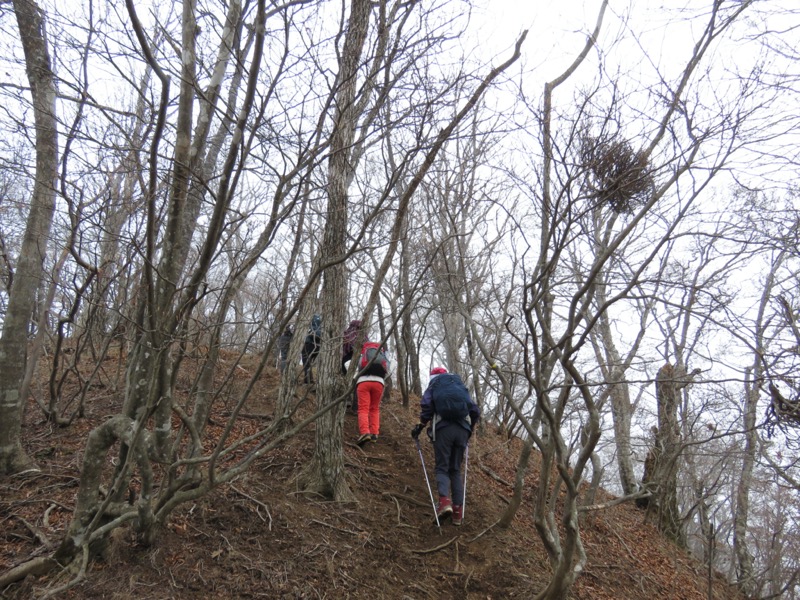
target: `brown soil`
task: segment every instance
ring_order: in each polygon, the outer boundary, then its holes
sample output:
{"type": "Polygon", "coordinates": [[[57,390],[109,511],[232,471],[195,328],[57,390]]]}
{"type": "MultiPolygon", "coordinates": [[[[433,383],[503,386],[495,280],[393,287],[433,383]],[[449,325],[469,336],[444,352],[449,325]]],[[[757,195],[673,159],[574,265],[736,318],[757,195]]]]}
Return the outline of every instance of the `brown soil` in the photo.
{"type": "MultiPolygon", "coordinates": [[[[448,523],[437,529],[417,449],[410,436],[417,408],[404,408],[395,398],[383,404],[381,437],[378,443],[357,448],[355,416],[346,416],[346,462],[357,503],[340,504],[304,494],[296,487],[296,476],[312,452],[314,435],[311,428],[261,460],[249,473],[198,502],[178,508],[155,547],[137,546],[128,530],[117,531],[105,559],[91,563],[87,579],[58,598],[159,599],[236,598],[315,599],[319,598],[444,599],[532,598],[548,579],[549,565],[533,525],[531,496],[538,480],[535,464],[527,479],[529,491],[510,531],[494,527],[509,498],[519,446],[485,430],[474,436],[470,447],[465,518],[462,528],[448,523]]],[[[33,475],[0,479],[0,573],[45,550],[45,543],[57,544],[72,513],[86,433],[94,426],[115,412],[106,389],[87,401],[87,417],[61,429],[44,422],[35,404],[28,407],[24,437],[27,448],[43,471],[33,475]]],[[[583,523],[583,541],[590,561],[569,596],[576,599],[708,599],[708,583],[703,566],[660,536],[635,507],[624,505],[591,514],[583,523]]],[[[256,415],[268,415],[276,384],[276,373],[269,372],[247,410],[254,429],[262,422],[256,415]]],[[[31,577],[0,592],[3,599],[37,598],[47,581],[31,577]]],[[[737,598],[736,593],[719,578],[713,580],[713,599],[737,598]]],[[[426,467],[432,477],[433,458],[429,442],[421,440],[426,467]]],[[[224,424],[224,407],[211,419],[224,424]]]]}

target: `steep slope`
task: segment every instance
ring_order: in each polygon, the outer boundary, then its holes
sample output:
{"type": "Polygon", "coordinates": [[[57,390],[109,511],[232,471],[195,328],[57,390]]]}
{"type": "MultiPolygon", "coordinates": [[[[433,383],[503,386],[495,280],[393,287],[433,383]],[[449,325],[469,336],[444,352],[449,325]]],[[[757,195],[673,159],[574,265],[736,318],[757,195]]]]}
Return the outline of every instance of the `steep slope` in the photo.
{"type": "MultiPolygon", "coordinates": [[[[92,564],[87,581],[58,598],[364,598],[404,599],[409,598],[531,598],[547,581],[548,565],[531,520],[530,491],[511,531],[502,531],[493,526],[506,505],[519,448],[517,443],[507,443],[488,430],[473,438],[470,449],[464,526],[437,529],[419,455],[409,432],[416,420],[416,407],[403,408],[395,399],[383,404],[381,440],[357,448],[355,416],[347,414],[346,462],[358,503],[340,504],[304,494],[296,488],[295,477],[312,453],[313,430],[306,431],[263,459],[251,472],[196,504],[184,506],[176,513],[160,542],[153,549],[136,546],[127,532],[119,531],[105,561],[92,564]]],[[[626,505],[591,514],[584,522],[584,542],[590,561],[571,594],[575,599],[708,599],[708,584],[703,566],[660,536],[636,508],[626,505]]],[[[28,449],[44,469],[39,475],[0,481],[0,573],[37,551],[43,540],[57,541],[68,519],[74,497],[85,431],[111,413],[107,398],[99,395],[88,404],[88,419],[70,428],[54,429],[39,420],[35,410],[28,411],[26,434],[28,449]]],[[[269,413],[277,382],[275,373],[267,373],[259,393],[246,409],[255,428],[269,413]]],[[[29,579],[4,591],[4,598],[29,598],[40,583],[29,579]]],[[[713,598],[736,598],[736,593],[719,578],[712,580],[713,598]]],[[[429,442],[420,440],[429,477],[433,476],[433,457],[429,442]]],[[[537,484],[536,464],[527,479],[530,489],[537,484]]],[[[223,422],[225,408],[221,406],[213,421],[223,422]]]]}

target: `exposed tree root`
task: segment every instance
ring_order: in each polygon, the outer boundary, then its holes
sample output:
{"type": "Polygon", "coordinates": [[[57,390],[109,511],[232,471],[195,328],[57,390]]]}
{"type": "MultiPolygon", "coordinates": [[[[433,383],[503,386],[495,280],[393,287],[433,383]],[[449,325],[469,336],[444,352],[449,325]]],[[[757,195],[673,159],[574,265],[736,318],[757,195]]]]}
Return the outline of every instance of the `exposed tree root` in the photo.
{"type": "Polygon", "coordinates": [[[39,576],[47,574],[58,566],[57,561],[49,556],[44,557],[37,557],[15,567],[0,575],[0,591],[11,584],[21,580],[30,575],[39,576]]]}

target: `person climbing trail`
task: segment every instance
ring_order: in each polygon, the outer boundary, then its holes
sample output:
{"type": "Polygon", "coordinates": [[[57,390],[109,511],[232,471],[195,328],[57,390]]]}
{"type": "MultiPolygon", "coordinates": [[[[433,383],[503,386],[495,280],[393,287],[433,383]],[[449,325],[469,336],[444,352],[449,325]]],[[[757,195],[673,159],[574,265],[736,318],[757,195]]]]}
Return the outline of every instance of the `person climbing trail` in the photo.
{"type": "Polygon", "coordinates": [[[436,367],[430,371],[430,380],[420,402],[419,422],[412,430],[412,436],[416,441],[423,429],[430,423],[428,435],[434,445],[436,483],[439,499],[436,509],[437,522],[451,517],[453,525],[462,525],[464,500],[464,483],[461,477],[462,464],[470,437],[481,417],[480,407],[472,400],[469,392],[458,374],[450,373],[443,367],[436,367]]]}
{"type": "Polygon", "coordinates": [[[312,367],[320,351],[322,330],[322,320],[320,315],[314,314],[308,332],[305,338],[303,347],[301,353],[301,358],[303,366],[304,382],[308,384],[314,383],[313,376],[312,367]]]}
{"type": "Polygon", "coordinates": [[[377,342],[365,342],[362,347],[359,359],[358,370],[356,374],[356,393],[358,400],[357,418],[358,422],[359,436],[356,442],[361,448],[366,442],[377,442],[380,432],[380,406],[386,379],[390,374],[391,367],[384,348],[377,342]]]}

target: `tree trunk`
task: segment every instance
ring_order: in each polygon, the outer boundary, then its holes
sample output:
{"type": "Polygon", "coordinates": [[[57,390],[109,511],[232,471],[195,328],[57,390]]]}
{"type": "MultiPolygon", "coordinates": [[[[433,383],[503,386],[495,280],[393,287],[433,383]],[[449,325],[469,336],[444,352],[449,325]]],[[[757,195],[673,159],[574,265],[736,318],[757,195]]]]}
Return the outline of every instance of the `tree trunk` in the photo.
{"type": "Polygon", "coordinates": [[[301,484],[308,490],[338,501],[352,500],[352,492],[347,484],[342,444],[345,404],[341,400],[347,393],[347,387],[341,374],[341,333],[345,327],[347,315],[347,275],[344,260],[347,251],[348,199],[348,186],[356,165],[351,162],[351,150],[355,134],[355,128],[359,115],[356,110],[357,76],[363,50],[367,37],[371,8],[370,0],[352,0],[346,38],[342,50],[337,80],[336,109],[330,147],[331,151],[328,174],[328,207],[322,247],[320,253],[324,260],[330,262],[324,270],[322,288],[322,310],[323,326],[322,345],[318,360],[317,408],[321,409],[334,402],[339,404],[319,418],[316,424],[316,443],[312,460],[301,478],[301,484]]]}
{"type": "Polygon", "coordinates": [[[638,488],[632,460],[633,454],[630,435],[631,425],[631,406],[629,389],[628,385],[622,382],[625,374],[620,374],[622,379],[610,382],[611,388],[610,393],[616,450],[617,463],[621,487],[625,496],[636,492],[638,488]]]}
{"type": "Polygon", "coordinates": [[[680,398],[680,389],[685,385],[680,378],[681,370],[668,363],[660,368],[656,376],[656,393],[658,409],[658,430],[655,443],[657,450],[652,481],[654,485],[659,528],[665,535],[681,545],[685,545],[677,499],[677,484],[678,458],[680,451],[680,431],[678,422],[677,409],[680,398]]]}
{"type": "Polygon", "coordinates": [[[44,275],[43,265],[55,206],[55,193],[54,184],[58,167],[58,137],[55,102],[56,98],[55,79],[52,71],[43,22],[43,12],[33,0],[14,0],[13,4],[25,56],[26,70],[31,90],[36,130],[36,172],[30,208],[16,272],[11,289],[0,342],[0,473],[8,474],[36,467],[21,447],[21,424],[25,399],[19,394],[26,368],[28,328],[35,304],[36,291],[44,275]]]}
{"type": "Polygon", "coordinates": [[[753,379],[747,382],[743,420],[745,440],[745,446],[743,450],[742,470],[737,482],[733,528],[734,526],[733,544],[736,562],[737,580],[739,586],[746,595],[753,592],[754,571],[753,558],[749,550],[747,541],[749,514],[749,492],[752,482],[757,446],[756,414],[759,392],[757,380],[753,379]]]}
{"type": "MultiPolygon", "coordinates": [[[[240,1],[231,2],[226,15],[226,24],[209,84],[206,90],[198,91],[196,77],[196,39],[198,34],[195,0],[184,0],[182,7],[181,34],[181,73],[169,199],[158,269],[148,267],[156,260],[153,241],[157,235],[157,225],[152,214],[149,218],[148,228],[150,237],[145,270],[147,310],[141,313],[139,328],[143,332],[137,341],[136,351],[131,353],[128,366],[129,380],[137,383],[126,390],[124,413],[132,418],[152,409],[157,426],[154,441],[160,454],[166,452],[171,428],[172,404],[171,382],[174,365],[173,337],[181,328],[179,320],[188,321],[194,306],[194,289],[190,286],[180,304],[188,309],[178,309],[175,302],[179,284],[183,281],[192,238],[198,226],[198,216],[208,189],[210,158],[216,159],[216,154],[206,155],[210,129],[225,74],[242,25],[240,1]],[[195,118],[195,105],[200,114],[195,118]]],[[[229,156],[219,177],[218,196],[205,245],[213,245],[230,196],[228,187],[234,166],[231,156],[237,156],[242,142],[242,130],[235,127],[229,156]]],[[[206,255],[193,272],[194,280],[201,279],[210,264],[206,255]]],[[[261,60],[261,43],[257,38],[251,69],[258,72],[261,60]]],[[[164,87],[168,89],[169,83],[148,50],[149,64],[159,76],[164,87]]],[[[244,122],[252,107],[252,96],[247,95],[238,121],[244,122]]],[[[151,181],[149,193],[152,204],[154,195],[153,174],[158,168],[151,152],[151,181]]],[[[222,119],[221,128],[226,130],[231,124],[229,119],[222,119]]],[[[139,25],[140,44],[146,45],[146,41],[139,25]]],[[[212,146],[212,152],[220,151],[221,145],[212,146]]],[[[248,82],[248,89],[255,87],[253,82],[248,82]]]]}
{"type": "MultiPolygon", "coordinates": [[[[407,369],[405,375],[408,388],[405,394],[412,393],[421,398],[422,393],[421,379],[419,365],[419,357],[413,333],[412,318],[412,312],[410,308],[406,308],[403,312],[402,321],[402,337],[407,359],[407,369]]],[[[410,284],[409,276],[411,255],[407,234],[409,228],[407,223],[403,240],[401,266],[400,265],[402,283],[403,305],[407,307],[411,305],[413,293],[410,284]]],[[[404,395],[404,406],[408,401],[406,395],[404,395]]]]}
{"type": "Polygon", "coordinates": [[[749,499],[758,448],[758,433],[756,426],[760,384],[764,376],[764,352],[766,323],[770,322],[766,315],[769,303],[773,296],[776,276],[785,259],[785,252],[781,252],[775,259],[765,281],[760,301],[754,344],[755,349],[752,366],[747,370],[745,384],[745,404],[742,417],[745,442],[743,451],[742,470],[737,483],[735,504],[733,545],[736,562],[737,580],[740,589],[747,595],[755,595],[754,576],[754,563],[747,540],[750,508],[749,499]]]}
{"type": "Polygon", "coordinates": [[[528,469],[533,443],[531,440],[527,440],[524,445],[520,454],[516,470],[513,492],[511,500],[509,504],[504,511],[498,523],[499,527],[505,529],[510,527],[522,501],[522,497],[524,490],[524,476],[528,469]]]}

